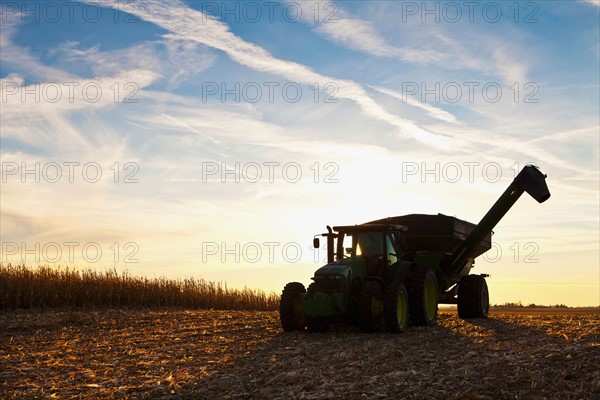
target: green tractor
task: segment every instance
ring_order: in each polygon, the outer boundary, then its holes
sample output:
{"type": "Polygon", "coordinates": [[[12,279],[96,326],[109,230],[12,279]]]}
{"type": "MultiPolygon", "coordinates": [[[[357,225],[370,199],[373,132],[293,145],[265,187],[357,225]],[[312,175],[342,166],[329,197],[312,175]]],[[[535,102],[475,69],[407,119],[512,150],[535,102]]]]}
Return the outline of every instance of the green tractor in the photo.
{"type": "MultiPolygon", "coordinates": [[[[474,264],[474,259],[490,249],[492,230],[525,191],[541,204],[550,197],[544,174],[535,166],[527,165],[518,175],[477,225],[446,215],[414,214],[387,218],[351,226],[327,227],[327,232],[320,235],[327,240],[327,264],[316,271],[308,288],[297,282],[288,283],[283,290],[280,303],[280,319],[284,331],[307,330],[314,332],[327,331],[331,323],[342,322],[358,325],[363,332],[385,331],[398,333],[408,325],[427,326],[436,324],[438,304],[456,304],[460,318],[487,318],[489,310],[489,297],[485,274],[477,275],[469,274],[474,264]]],[[[321,246],[317,234],[313,244],[316,249],[321,246]]]]}

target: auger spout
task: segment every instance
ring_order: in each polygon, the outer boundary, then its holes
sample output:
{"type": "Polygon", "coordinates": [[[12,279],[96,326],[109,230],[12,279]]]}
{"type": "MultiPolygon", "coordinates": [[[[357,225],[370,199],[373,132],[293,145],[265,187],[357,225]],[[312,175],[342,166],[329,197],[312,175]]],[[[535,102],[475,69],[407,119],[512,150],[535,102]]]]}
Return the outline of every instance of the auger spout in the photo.
{"type": "Polygon", "coordinates": [[[526,165],[521,171],[500,197],[466,238],[447,259],[442,266],[442,271],[445,276],[452,276],[458,273],[465,265],[472,256],[475,249],[487,235],[489,235],[493,229],[525,191],[539,203],[543,203],[551,196],[546,183],[546,175],[541,172],[536,166],[530,165],[526,165]]]}

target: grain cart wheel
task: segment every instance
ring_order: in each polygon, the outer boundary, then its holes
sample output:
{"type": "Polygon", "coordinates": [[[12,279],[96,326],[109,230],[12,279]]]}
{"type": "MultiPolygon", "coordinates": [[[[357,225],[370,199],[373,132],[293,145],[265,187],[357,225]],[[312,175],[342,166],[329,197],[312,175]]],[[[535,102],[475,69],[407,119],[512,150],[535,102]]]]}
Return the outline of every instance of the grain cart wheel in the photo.
{"type": "Polygon", "coordinates": [[[407,284],[409,305],[409,317],[412,324],[419,326],[430,326],[435,324],[437,319],[438,304],[437,281],[435,274],[430,268],[419,266],[415,266],[411,271],[407,284]]]}
{"type": "Polygon", "coordinates": [[[458,314],[460,318],[487,318],[489,313],[489,295],[486,281],[484,277],[479,275],[467,275],[460,280],[458,290],[458,305],[457,303],[458,314]]]}
{"type": "Polygon", "coordinates": [[[389,284],[386,288],[384,303],[384,318],[386,330],[393,333],[399,332],[406,327],[408,320],[408,295],[405,285],[401,282],[396,282],[389,284]]]}
{"type": "Polygon", "coordinates": [[[359,290],[358,303],[358,323],[362,332],[371,332],[380,331],[383,326],[383,294],[379,285],[373,281],[362,282],[359,290]]]}
{"type": "Polygon", "coordinates": [[[303,330],[305,326],[305,320],[300,301],[301,301],[301,295],[306,292],[304,285],[297,282],[287,283],[282,292],[280,303],[280,316],[281,324],[285,332],[288,332],[296,330],[303,330]]]}

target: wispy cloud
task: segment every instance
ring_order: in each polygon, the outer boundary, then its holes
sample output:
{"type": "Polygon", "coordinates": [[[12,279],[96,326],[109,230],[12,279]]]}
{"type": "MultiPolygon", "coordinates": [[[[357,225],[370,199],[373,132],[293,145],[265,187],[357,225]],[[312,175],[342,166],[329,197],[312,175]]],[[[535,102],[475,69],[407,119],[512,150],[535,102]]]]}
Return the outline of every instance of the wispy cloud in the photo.
{"type": "Polygon", "coordinates": [[[22,70],[21,74],[26,73],[30,74],[39,79],[48,80],[60,80],[67,81],[74,76],[60,69],[48,66],[39,62],[38,59],[31,55],[28,49],[14,45],[13,40],[14,35],[22,23],[21,20],[22,15],[18,13],[10,14],[5,13],[3,6],[0,12],[0,17],[2,20],[2,28],[0,31],[0,47],[2,50],[0,53],[0,60],[4,65],[13,66],[17,66],[22,70]]]}
{"type": "MultiPolygon", "coordinates": [[[[92,152],[109,142],[120,148],[123,138],[103,125],[101,121],[93,116],[93,112],[114,108],[125,100],[126,96],[131,93],[136,93],[153,84],[160,77],[160,73],[139,65],[128,66],[126,62],[120,62],[110,69],[104,67],[95,78],[83,78],[56,68],[48,66],[30,54],[29,50],[14,44],[12,37],[22,23],[18,14],[3,15],[3,27],[1,35],[2,52],[0,52],[2,63],[20,67],[19,72],[0,78],[0,95],[2,99],[2,138],[10,139],[48,151],[59,151],[63,153],[92,152]],[[96,129],[83,128],[72,120],[76,113],[84,125],[89,121],[91,126],[98,124],[96,129]]],[[[84,51],[73,51],[71,57],[100,59],[102,55],[95,46],[84,51]]],[[[66,44],[65,48],[72,48],[74,44],[66,44]]],[[[65,51],[59,48],[53,51],[65,51]]]]}
{"type": "Polygon", "coordinates": [[[581,0],[585,3],[593,5],[600,8],[600,0],[581,0]]]}
{"type": "MultiPolygon", "coordinates": [[[[485,132],[475,128],[466,127],[456,128],[456,117],[448,112],[437,107],[411,100],[408,104],[426,111],[428,115],[450,125],[446,126],[434,126],[426,129],[411,120],[392,114],[373,99],[360,83],[321,74],[304,65],[275,57],[263,48],[247,41],[231,32],[228,25],[211,16],[190,8],[176,0],[161,2],[150,0],[140,0],[137,8],[139,17],[170,32],[164,36],[170,40],[180,40],[184,42],[195,42],[224,52],[234,61],[251,69],[265,73],[269,73],[298,83],[311,85],[320,81],[321,87],[328,82],[336,82],[339,88],[336,98],[350,100],[359,105],[365,115],[396,127],[401,135],[442,151],[466,153],[476,151],[491,155],[499,154],[507,150],[518,152],[528,157],[572,171],[577,168],[536,143],[524,143],[518,138],[512,138],[489,131],[485,132]]],[[[379,36],[370,22],[354,18],[347,18],[343,9],[339,21],[328,25],[327,32],[332,35],[363,50],[371,49],[379,55],[390,54],[416,62],[433,62],[448,54],[414,51],[407,49],[396,49],[389,46],[379,36]],[[353,33],[352,27],[358,27],[358,34],[353,33]]],[[[512,62],[503,41],[492,37],[484,39],[484,43],[494,43],[491,57],[505,68],[508,75],[522,75],[524,70],[521,64],[512,62]]],[[[459,53],[453,55],[454,59],[462,60],[474,68],[486,68],[477,58],[464,53],[464,45],[452,38],[435,33],[445,46],[459,53]]],[[[377,85],[376,90],[398,99],[403,98],[401,93],[377,85]]],[[[498,104],[488,104],[490,116],[496,111],[498,104]]],[[[102,5],[114,8],[114,3],[104,0],[102,5]]],[[[183,121],[180,117],[168,113],[170,117],[183,121]]],[[[181,122],[170,122],[181,126],[181,122]]],[[[213,120],[207,114],[207,121],[213,120]]],[[[497,118],[506,118],[505,114],[497,118]]]]}
{"type": "Polygon", "coordinates": [[[180,40],[170,36],[160,40],[142,42],[126,48],[110,51],[102,51],[101,46],[97,44],[89,48],[82,49],[79,43],[74,41],[64,42],[51,52],[61,56],[65,60],[71,62],[84,62],[90,65],[96,75],[113,75],[121,72],[124,65],[129,69],[142,69],[155,71],[162,79],[166,80],[170,89],[179,85],[182,81],[203,71],[213,66],[217,56],[205,47],[200,45],[196,42],[180,40]]]}
{"type": "MultiPolygon", "coordinates": [[[[323,36],[339,44],[351,49],[380,57],[395,58],[404,62],[425,65],[434,65],[439,68],[450,69],[469,69],[491,75],[498,76],[510,85],[516,82],[525,82],[527,69],[523,62],[514,59],[515,44],[503,38],[498,38],[483,32],[472,31],[470,35],[462,35],[456,38],[440,26],[428,27],[426,32],[421,29],[415,29],[414,24],[406,23],[394,25],[402,34],[403,43],[412,43],[417,42],[424,45],[419,48],[394,45],[384,38],[376,29],[373,22],[353,16],[340,7],[335,23],[319,21],[315,24],[312,18],[304,18],[307,23],[316,25],[314,30],[323,36]],[[472,41],[462,42],[466,38],[476,36],[481,44],[475,46],[472,41]],[[420,40],[413,40],[417,34],[420,40]]],[[[303,16],[311,16],[310,3],[301,3],[304,8],[303,16]]],[[[463,29],[473,30],[472,26],[463,29]]]]}
{"type": "Polygon", "coordinates": [[[430,117],[437,119],[444,122],[453,123],[453,124],[458,122],[455,116],[448,112],[440,108],[432,106],[426,103],[421,102],[408,95],[404,93],[398,92],[384,87],[376,86],[370,86],[374,89],[380,92],[400,100],[405,103],[418,108],[425,110],[430,117]]]}
{"type": "Polygon", "coordinates": [[[94,137],[92,132],[80,130],[71,120],[74,112],[98,110],[114,107],[123,100],[123,92],[119,100],[116,88],[125,88],[135,82],[134,90],[139,90],[152,84],[157,78],[157,74],[150,70],[135,70],[124,71],[117,75],[100,77],[96,79],[79,79],[72,77],[63,83],[51,82],[39,82],[28,85],[21,84],[16,76],[10,76],[1,80],[2,88],[0,94],[3,98],[2,137],[11,138],[30,145],[51,149],[73,150],[96,146],[97,142],[106,140],[106,136],[94,137]]]}
{"type": "MultiPolygon", "coordinates": [[[[353,81],[337,79],[333,77],[320,74],[301,64],[276,58],[263,48],[248,42],[233,34],[227,25],[210,16],[190,8],[177,0],[161,1],[143,0],[138,2],[140,11],[137,16],[153,23],[171,32],[166,37],[173,37],[188,41],[197,42],[225,52],[231,59],[245,66],[258,71],[273,74],[298,83],[311,85],[318,81],[322,86],[331,82],[335,82],[339,88],[336,98],[354,101],[369,116],[386,122],[398,128],[400,133],[405,137],[412,138],[426,145],[446,149],[468,146],[465,142],[460,144],[443,136],[434,134],[420,127],[412,121],[401,118],[388,112],[369,96],[366,90],[359,84],[353,81]]],[[[109,7],[115,7],[114,3],[106,0],[100,3],[109,7]]]]}
{"type": "Polygon", "coordinates": [[[321,23],[316,26],[315,31],[327,37],[335,42],[356,50],[372,54],[377,56],[397,58],[408,62],[425,64],[428,63],[438,63],[448,59],[447,55],[431,50],[425,50],[403,47],[398,47],[388,44],[376,31],[371,22],[357,18],[348,17],[350,18],[338,18],[335,23],[321,23]]]}

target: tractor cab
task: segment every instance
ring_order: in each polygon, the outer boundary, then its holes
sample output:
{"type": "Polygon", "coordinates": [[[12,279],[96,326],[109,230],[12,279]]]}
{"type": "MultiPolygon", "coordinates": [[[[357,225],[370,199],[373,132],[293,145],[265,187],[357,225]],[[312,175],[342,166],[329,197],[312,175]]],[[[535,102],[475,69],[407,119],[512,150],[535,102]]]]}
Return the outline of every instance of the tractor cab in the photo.
{"type": "MultiPolygon", "coordinates": [[[[397,263],[402,250],[400,245],[402,238],[401,233],[407,230],[405,226],[392,224],[370,224],[366,225],[337,226],[332,229],[328,227],[329,232],[323,234],[328,240],[328,263],[333,263],[351,259],[364,259],[367,276],[384,276],[389,267],[397,263]]],[[[316,236],[314,243],[314,248],[319,248],[319,241],[316,236]]]]}

